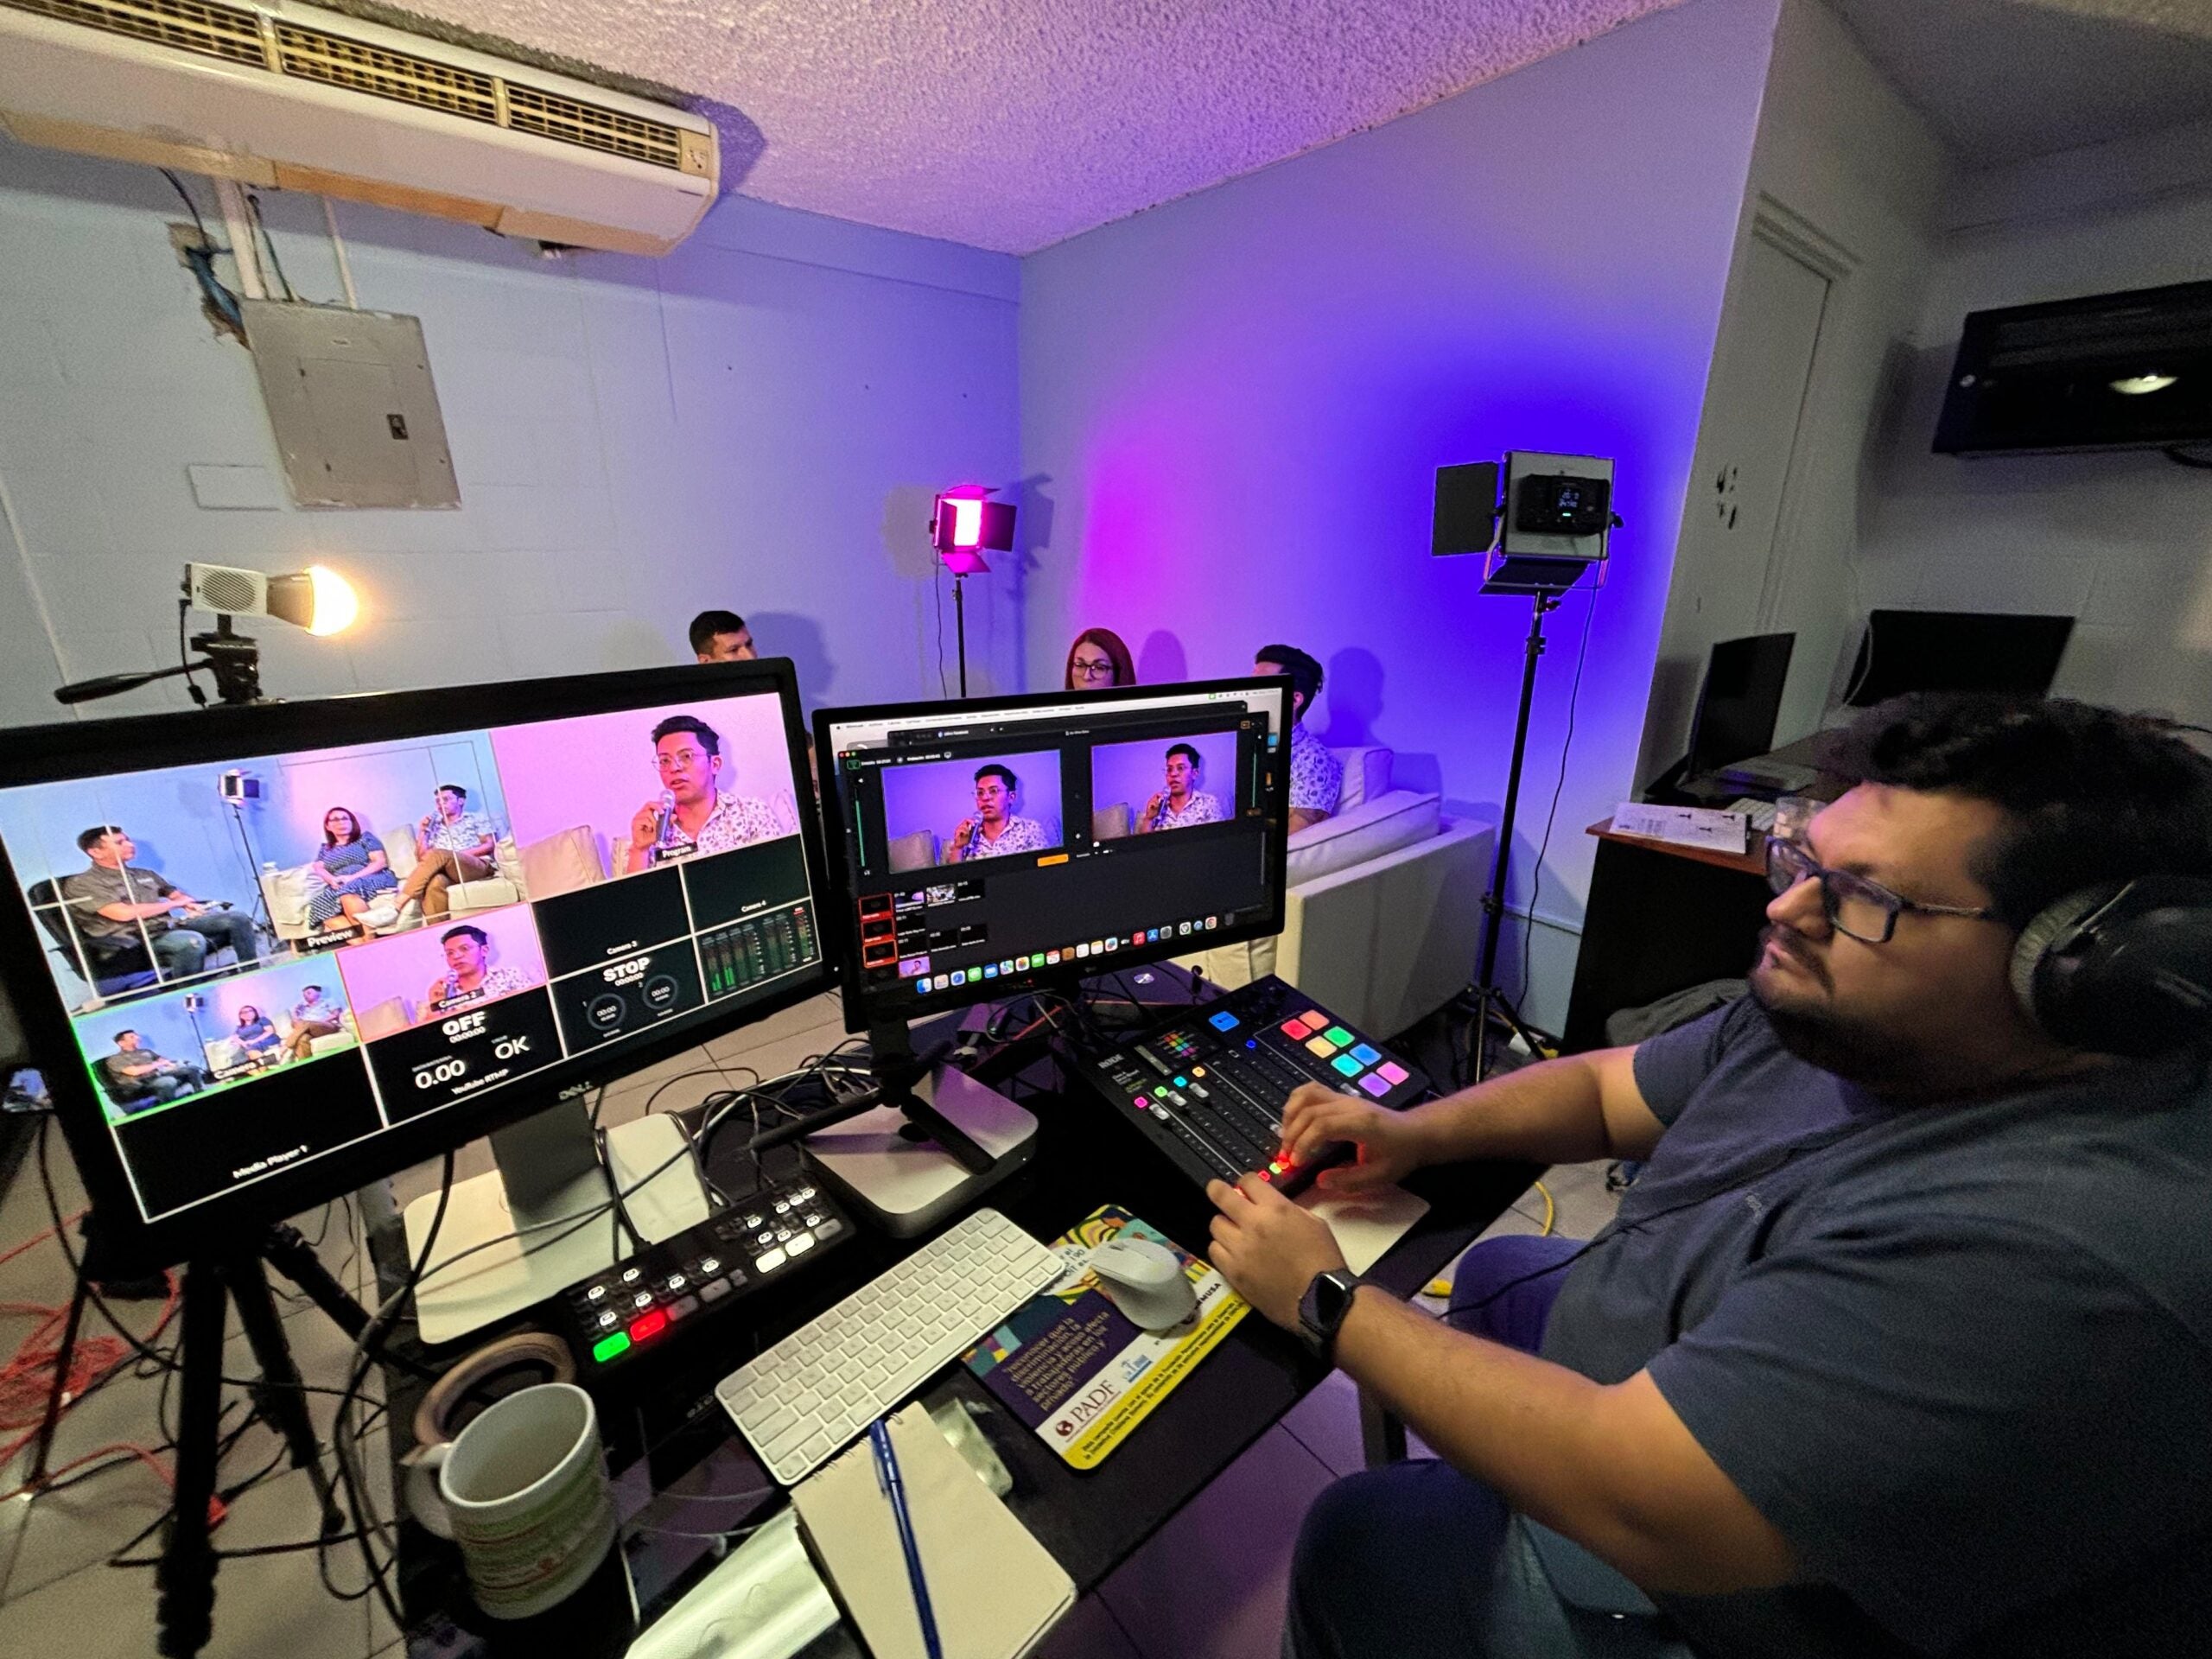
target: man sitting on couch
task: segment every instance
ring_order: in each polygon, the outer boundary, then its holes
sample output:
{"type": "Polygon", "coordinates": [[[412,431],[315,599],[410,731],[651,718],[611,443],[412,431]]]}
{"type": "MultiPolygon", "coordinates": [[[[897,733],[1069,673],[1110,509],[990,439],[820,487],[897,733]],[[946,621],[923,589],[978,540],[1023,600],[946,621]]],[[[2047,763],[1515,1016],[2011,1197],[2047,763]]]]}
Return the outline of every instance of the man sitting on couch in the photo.
{"type": "Polygon", "coordinates": [[[454,883],[483,880],[496,873],[497,830],[488,815],[467,810],[467,790],[458,784],[442,784],[435,791],[435,810],[413,825],[418,860],[400,887],[399,904],[419,903],[425,921],[442,918],[449,913],[448,888],[454,883]]]}
{"type": "Polygon", "coordinates": [[[1256,654],[1253,672],[1258,675],[1287,675],[1292,682],[1293,732],[1291,747],[1290,830],[1293,834],[1326,819],[1335,812],[1342,790],[1343,767],[1315,732],[1302,722],[1324,683],[1324,671],[1318,660],[1297,647],[1277,644],[1263,646],[1256,654]]]}

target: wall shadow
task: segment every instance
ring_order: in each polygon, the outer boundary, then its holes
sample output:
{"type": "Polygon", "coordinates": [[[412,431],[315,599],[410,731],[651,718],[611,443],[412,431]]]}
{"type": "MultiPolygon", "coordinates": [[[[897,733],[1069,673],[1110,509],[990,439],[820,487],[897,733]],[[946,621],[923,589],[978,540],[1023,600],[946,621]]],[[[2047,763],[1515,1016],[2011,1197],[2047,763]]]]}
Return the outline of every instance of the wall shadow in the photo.
{"type": "Polygon", "coordinates": [[[836,677],[836,667],[830,658],[823,629],[815,619],[800,613],[780,612],[755,612],[747,618],[758,650],[762,656],[788,658],[792,661],[802,706],[810,714],[817,706],[827,701],[836,677]]]}
{"type": "Polygon", "coordinates": [[[1167,684],[1187,681],[1190,677],[1185,651],[1179,637],[1165,630],[1156,630],[1147,636],[1136,652],[1137,679],[1141,684],[1167,684]]]}

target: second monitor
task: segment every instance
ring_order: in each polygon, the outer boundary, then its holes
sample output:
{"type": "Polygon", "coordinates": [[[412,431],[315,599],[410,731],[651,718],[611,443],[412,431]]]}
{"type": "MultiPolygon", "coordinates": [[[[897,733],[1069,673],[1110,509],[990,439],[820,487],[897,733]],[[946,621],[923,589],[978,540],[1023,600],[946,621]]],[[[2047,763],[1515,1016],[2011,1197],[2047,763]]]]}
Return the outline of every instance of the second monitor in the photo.
{"type": "Polygon", "coordinates": [[[1283,925],[1289,724],[1286,681],[1261,679],[821,711],[817,717],[817,749],[830,765],[823,796],[842,951],[848,1026],[856,1031],[903,1022],[916,1015],[1278,931],[1283,925]]]}

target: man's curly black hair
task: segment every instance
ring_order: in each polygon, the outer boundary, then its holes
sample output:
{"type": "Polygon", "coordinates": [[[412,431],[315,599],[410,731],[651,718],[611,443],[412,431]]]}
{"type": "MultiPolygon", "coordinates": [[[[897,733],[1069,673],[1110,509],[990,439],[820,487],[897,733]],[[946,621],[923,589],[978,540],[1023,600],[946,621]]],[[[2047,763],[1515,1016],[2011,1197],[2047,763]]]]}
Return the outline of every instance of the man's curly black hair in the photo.
{"type": "Polygon", "coordinates": [[[1825,734],[1818,754],[1822,769],[1847,779],[1972,798],[1996,804],[2012,823],[1978,852],[1973,865],[2003,921],[2021,928],[2047,905],[2075,891],[2158,872],[2212,877],[2212,760],[2182,734],[2194,729],[2157,716],[2126,714],[2074,701],[1975,694],[1917,693],[1895,698],[1866,711],[1850,726],[1825,734]]]}

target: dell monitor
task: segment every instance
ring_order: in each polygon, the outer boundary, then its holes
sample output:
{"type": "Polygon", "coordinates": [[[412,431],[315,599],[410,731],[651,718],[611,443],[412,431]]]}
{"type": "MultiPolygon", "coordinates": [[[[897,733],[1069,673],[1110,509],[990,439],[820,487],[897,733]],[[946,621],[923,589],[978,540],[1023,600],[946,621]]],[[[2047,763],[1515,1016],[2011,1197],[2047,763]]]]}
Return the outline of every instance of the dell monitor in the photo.
{"type": "Polygon", "coordinates": [[[1847,702],[1852,707],[1866,708],[1902,694],[1916,691],[1988,692],[2040,696],[2050,691],[2075,620],[2062,615],[2006,614],[1877,609],[1870,613],[1847,702]]]}
{"type": "Polygon", "coordinates": [[[1685,778],[1707,777],[1732,764],[1766,753],[1770,750],[1794,646],[1795,633],[1780,632],[1719,642],[1713,645],[1693,721],[1685,778]]]}
{"type": "Polygon", "coordinates": [[[848,1027],[896,1043],[914,1016],[1053,986],[1281,931],[1284,920],[1290,727],[1287,681],[1268,677],[1181,685],[821,710],[815,718],[835,914],[826,931],[840,957],[848,1027]]]}
{"type": "MultiPolygon", "coordinates": [[[[149,1267],[235,1247],[258,1227],[493,1131],[531,1137],[504,1145],[480,1225],[509,1232],[553,1190],[598,1179],[582,1101],[594,1087],[824,988],[830,981],[816,907],[823,880],[791,664],[765,661],[168,714],[14,731],[0,753],[0,941],[8,982],[92,1198],[103,1263],[149,1267]]],[[[606,1264],[612,1229],[592,1228],[589,1261],[564,1267],[580,1277],[606,1264]]],[[[470,1236],[458,1187],[440,1248],[470,1236]]],[[[559,1287],[523,1284],[507,1263],[508,1297],[559,1287]]]]}

